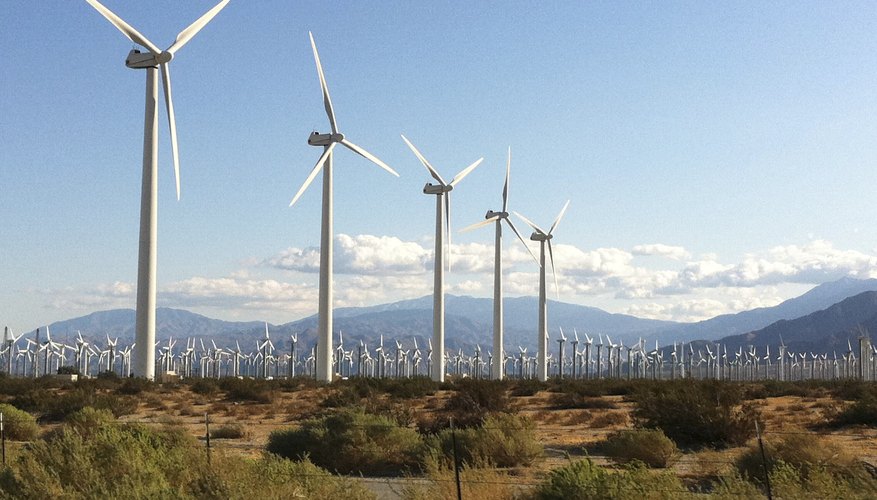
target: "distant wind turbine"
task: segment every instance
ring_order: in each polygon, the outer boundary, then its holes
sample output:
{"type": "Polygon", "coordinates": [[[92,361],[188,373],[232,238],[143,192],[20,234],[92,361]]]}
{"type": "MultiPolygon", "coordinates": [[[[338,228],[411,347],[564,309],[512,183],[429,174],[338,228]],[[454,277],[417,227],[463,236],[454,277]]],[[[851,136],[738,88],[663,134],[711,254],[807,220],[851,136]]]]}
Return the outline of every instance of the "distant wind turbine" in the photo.
{"type": "Polygon", "coordinates": [[[332,291],[333,268],[333,150],[338,143],[369,160],[388,172],[398,177],[398,173],[375,156],[349,141],[339,132],[326,81],[313,36],[309,31],[310,40],[322,91],[324,105],[332,130],[331,134],[321,134],[315,131],[308,138],[308,145],[324,147],[323,152],[303,184],[290,203],[290,208],[296,202],[322,169],[323,173],[319,292],[317,348],[315,360],[316,380],[325,382],[332,381],[332,343],[333,313],[332,309],[333,295],[332,291]]]}
{"type": "Polygon", "coordinates": [[[541,381],[546,381],[548,377],[547,356],[547,345],[548,329],[547,312],[545,248],[547,243],[549,256],[555,283],[555,289],[558,290],[557,279],[551,242],[553,234],[569,205],[569,199],[565,204],[549,229],[545,231],[525,217],[517,212],[513,212],[533,229],[530,239],[540,243],[540,257],[539,300],[538,365],[539,372],[538,376],[541,381]]]}
{"type": "Polygon", "coordinates": [[[134,374],[149,379],[154,378],[155,366],[155,351],[150,346],[154,346],[155,330],[157,246],[157,222],[158,88],[156,71],[160,65],[169,126],[175,177],[177,200],[180,198],[179,164],[176,129],[169,71],[169,64],[176,52],[186,44],[220,11],[225,7],[229,0],[223,0],[178,34],[175,41],[167,50],[163,51],[127,23],[96,0],[85,0],[133,42],[147,49],[146,54],[137,49],[130,50],[126,62],[128,68],[146,70],[146,94],[140,224],[136,316],[136,343],[145,347],[136,350],[134,374]]]}
{"type": "Polygon", "coordinates": [[[444,353],[445,340],[444,329],[444,273],[445,239],[447,235],[447,245],[450,249],[450,193],[458,183],[476,168],[484,159],[480,158],[457,174],[450,182],[446,182],[413,144],[404,135],[401,137],[439,185],[428,183],[423,188],[423,194],[436,195],[436,218],[435,241],[433,323],[433,339],[438,356],[432,366],[431,378],[435,381],[444,381],[444,368],[445,364],[444,353]]]}

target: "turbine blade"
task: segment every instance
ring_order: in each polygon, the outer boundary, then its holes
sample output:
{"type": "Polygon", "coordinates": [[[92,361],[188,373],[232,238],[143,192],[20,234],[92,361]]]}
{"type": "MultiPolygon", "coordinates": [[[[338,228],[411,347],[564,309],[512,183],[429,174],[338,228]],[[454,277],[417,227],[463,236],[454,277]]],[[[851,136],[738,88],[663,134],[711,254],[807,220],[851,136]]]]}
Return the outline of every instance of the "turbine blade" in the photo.
{"type": "Polygon", "coordinates": [[[139,32],[111,11],[96,0],[85,0],[118,29],[130,40],[148,49],[155,54],[160,54],[162,51],[139,32]]]}
{"type": "Polygon", "coordinates": [[[494,222],[499,219],[499,216],[495,216],[488,218],[483,221],[478,222],[468,226],[460,230],[459,232],[463,233],[489,224],[494,222]]]}
{"type": "Polygon", "coordinates": [[[507,168],[505,180],[503,190],[502,196],[503,200],[503,206],[502,211],[507,213],[508,203],[509,182],[510,176],[510,162],[511,156],[510,147],[509,145],[508,151],[507,164],[507,168]]]}
{"type": "Polygon", "coordinates": [[[547,234],[547,233],[534,223],[516,211],[512,212],[532,228],[536,231],[542,234],[547,234]]]}
{"type": "Polygon", "coordinates": [[[344,146],[356,153],[371,161],[391,174],[399,178],[399,174],[386,164],[375,156],[349,141],[345,139],[342,139],[341,142],[344,146]]]}
{"type": "Polygon", "coordinates": [[[550,261],[552,269],[552,272],[554,279],[556,294],[559,301],[559,288],[554,260],[552,247],[551,240],[547,240],[548,246],[550,261]]]}
{"type": "Polygon", "coordinates": [[[442,186],[446,186],[447,184],[439,174],[426,159],[414,145],[403,135],[400,135],[412,151],[426,168],[434,179],[439,182],[442,186]]]}
{"type": "Polygon", "coordinates": [[[295,204],[295,203],[314,179],[319,171],[321,170],[331,154],[332,150],[337,143],[331,143],[324,151],[318,160],[315,166],[310,173],[304,183],[294,197],[289,205],[290,207],[295,204]]]}
{"type": "Polygon", "coordinates": [[[518,238],[533,258],[536,263],[541,267],[540,261],[535,255],[532,250],[521,235],[510,219],[506,218],[505,220],[518,238]]]}
{"type": "Polygon", "coordinates": [[[467,167],[455,176],[449,185],[454,186],[458,183],[476,168],[483,160],[483,156],[467,167]]]}
{"type": "Polygon", "coordinates": [[[162,62],[161,67],[162,80],[170,133],[174,169],[176,188],[176,194],[179,202],[180,197],[180,173],[179,168],[178,145],[172,96],[171,84],[169,72],[169,65],[162,62]]]}
{"type": "Polygon", "coordinates": [[[318,53],[312,33],[309,32],[310,41],[312,46],[313,53],[315,60],[324,100],[325,109],[330,122],[333,133],[338,133],[338,129],[328,89],[324,74],[318,53]]]}
{"type": "Polygon", "coordinates": [[[571,200],[567,200],[548,232],[548,234],[552,234],[558,225],[569,205],[570,201],[571,200]]]}
{"type": "Polygon", "coordinates": [[[192,39],[206,24],[228,4],[229,0],[223,0],[178,34],[175,41],[167,51],[173,54],[192,39]]]}

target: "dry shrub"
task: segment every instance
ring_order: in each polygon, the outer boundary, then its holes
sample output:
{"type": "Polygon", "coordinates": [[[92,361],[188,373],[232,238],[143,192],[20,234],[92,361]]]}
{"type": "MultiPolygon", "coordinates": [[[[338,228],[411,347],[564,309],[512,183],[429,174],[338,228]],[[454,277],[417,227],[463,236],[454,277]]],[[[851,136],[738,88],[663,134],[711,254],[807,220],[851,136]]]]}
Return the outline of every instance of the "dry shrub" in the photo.
{"type": "MultiPolygon", "coordinates": [[[[781,435],[774,439],[764,439],[765,453],[767,457],[767,467],[770,472],[779,464],[785,464],[797,469],[805,480],[813,471],[826,470],[832,473],[843,473],[857,469],[857,460],[840,446],[828,438],[814,434],[801,432],[781,435]]],[[[756,443],[752,445],[740,457],[737,462],[737,468],[742,476],[756,482],[762,481],[764,477],[763,461],[760,449],[756,443]]]]}
{"type": "Polygon", "coordinates": [[[593,416],[591,412],[587,410],[583,410],[579,411],[575,411],[568,413],[567,425],[582,425],[586,424],[592,420],[593,416]]]}
{"type": "Polygon", "coordinates": [[[744,444],[755,432],[755,420],[761,417],[754,406],[745,404],[741,386],[714,380],[703,381],[686,380],[669,382],[649,387],[635,394],[636,407],[634,411],[635,420],[640,427],[659,428],[679,445],[695,447],[724,447],[744,444]]]}
{"type": "Polygon", "coordinates": [[[231,423],[229,424],[225,424],[220,426],[214,430],[211,430],[210,435],[212,439],[240,439],[247,438],[249,434],[241,424],[231,423]]]}
{"type": "MultiPolygon", "coordinates": [[[[464,466],[460,471],[461,493],[463,498],[470,498],[482,500],[509,500],[520,497],[518,487],[514,484],[517,479],[501,471],[464,466]]],[[[428,500],[457,498],[455,475],[454,469],[442,468],[435,468],[428,471],[426,476],[429,481],[414,481],[406,482],[402,489],[402,497],[409,500],[428,500]]]]}
{"type": "Polygon", "coordinates": [[[436,463],[440,467],[451,467],[454,459],[454,440],[456,440],[457,454],[461,461],[473,467],[489,466],[508,467],[531,464],[544,453],[542,445],[535,437],[535,426],[531,420],[525,417],[502,413],[487,415],[482,426],[462,429],[446,429],[426,439],[427,453],[426,463],[436,463]]]}
{"type": "Polygon", "coordinates": [[[631,464],[617,471],[611,471],[594,463],[588,458],[551,471],[545,480],[533,490],[533,499],[541,500],[629,499],[633,500],[656,499],[675,499],[688,493],[678,478],[669,471],[653,473],[640,464],[631,464]]]}
{"type": "Polygon", "coordinates": [[[633,429],[619,431],[611,434],[602,442],[597,445],[598,450],[620,463],[627,463],[637,460],[651,467],[664,468],[671,464],[678,457],[679,452],[674,442],[658,429],[633,429]]]}

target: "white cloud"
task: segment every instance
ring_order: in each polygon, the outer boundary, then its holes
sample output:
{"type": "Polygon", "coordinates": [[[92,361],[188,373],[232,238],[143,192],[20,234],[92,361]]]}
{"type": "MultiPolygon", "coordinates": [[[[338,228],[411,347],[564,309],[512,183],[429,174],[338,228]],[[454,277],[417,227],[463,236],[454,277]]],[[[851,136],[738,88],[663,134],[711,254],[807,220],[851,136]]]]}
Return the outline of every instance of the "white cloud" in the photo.
{"type": "Polygon", "coordinates": [[[662,244],[644,244],[642,245],[637,245],[632,248],[633,255],[648,256],[661,256],[676,260],[682,260],[690,258],[690,253],[680,246],[674,246],[662,244]]]}

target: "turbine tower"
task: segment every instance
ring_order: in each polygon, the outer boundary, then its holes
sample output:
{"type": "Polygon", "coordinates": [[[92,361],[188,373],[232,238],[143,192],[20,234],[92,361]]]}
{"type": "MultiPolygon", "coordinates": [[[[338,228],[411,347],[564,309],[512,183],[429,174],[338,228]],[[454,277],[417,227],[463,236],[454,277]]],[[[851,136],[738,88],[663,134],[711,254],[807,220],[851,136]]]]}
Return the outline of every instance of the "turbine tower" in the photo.
{"type": "MultiPolygon", "coordinates": [[[[509,147],[506,174],[502,194],[502,209],[499,213],[489,209],[485,216],[485,220],[466,227],[461,232],[467,231],[487,225],[495,222],[495,254],[493,316],[493,353],[500,360],[504,359],[504,327],[502,273],[502,224],[504,220],[538,264],[538,260],[510,219],[508,211],[508,201],[510,170],[510,149],[509,147]]],[[[491,377],[496,380],[501,380],[503,376],[503,363],[493,363],[491,377]]]]}
{"type": "Polygon", "coordinates": [[[323,173],[319,292],[317,348],[315,362],[316,380],[324,382],[332,381],[333,325],[332,294],[333,267],[333,149],[339,143],[374,163],[388,172],[398,177],[398,173],[375,156],[349,141],[339,132],[327,85],[313,36],[309,31],[310,40],[320,82],[325,108],[331,127],[331,133],[321,134],[315,131],[308,138],[308,145],[323,147],[323,153],[299,190],[288,205],[292,207],[322,169],[323,173]]]}
{"type": "Polygon", "coordinates": [[[544,381],[548,380],[547,357],[547,345],[548,331],[546,285],[545,271],[546,267],[545,256],[545,248],[547,243],[549,256],[555,283],[555,288],[559,295],[551,241],[553,234],[569,205],[569,200],[567,200],[560,212],[547,232],[517,212],[513,212],[533,229],[530,239],[540,243],[540,268],[539,291],[539,309],[538,344],[539,348],[538,359],[539,380],[544,381]]]}
{"type": "MultiPolygon", "coordinates": [[[[440,382],[444,381],[445,351],[444,311],[444,279],[445,237],[447,232],[447,246],[450,247],[450,193],[456,185],[482,162],[482,157],[461,171],[448,184],[418,150],[406,137],[402,135],[404,141],[432,176],[440,184],[427,183],[422,190],[424,194],[436,195],[436,218],[435,241],[433,324],[433,343],[437,356],[431,367],[431,379],[440,382]]],[[[447,266],[450,267],[450,259],[447,266]]]]}
{"type": "Polygon", "coordinates": [[[158,83],[155,73],[160,65],[165,102],[168,118],[175,177],[177,200],[180,196],[179,162],[175,120],[172,99],[169,65],[176,52],[192,39],[216,14],[225,7],[229,0],[223,0],[178,34],[175,41],[167,50],[163,51],[127,23],[96,0],[85,0],[133,42],[147,49],[145,53],[137,49],[130,50],[125,65],[132,69],[146,69],[146,93],[140,221],[136,318],[136,344],[144,347],[136,350],[134,374],[149,379],[154,379],[155,361],[154,341],[155,337],[157,245],[157,225],[158,83]]]}

